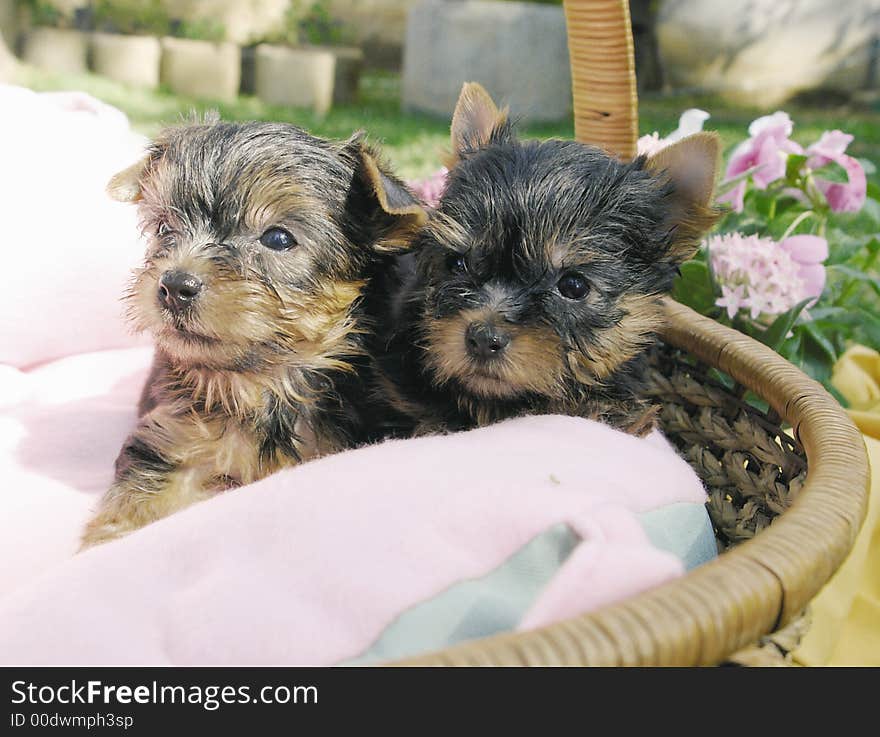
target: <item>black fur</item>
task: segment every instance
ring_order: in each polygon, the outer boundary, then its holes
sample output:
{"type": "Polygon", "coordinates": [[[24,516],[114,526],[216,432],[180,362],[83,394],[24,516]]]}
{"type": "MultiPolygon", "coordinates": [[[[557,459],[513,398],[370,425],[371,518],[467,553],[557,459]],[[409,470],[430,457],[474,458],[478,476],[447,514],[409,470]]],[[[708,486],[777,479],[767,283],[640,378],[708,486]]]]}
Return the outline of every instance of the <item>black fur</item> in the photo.
{"type": "MultiPolygon", "coordinates": [[[[399,259],[390,289],[395,293],[373,351],[381,378],[379,388],[392,408],[385,421],[391,433],[464,429],[522,414],[561,413],[594,417],[638,433],[650,426],[651,408],[640,396],[649,334],[639,336],[643,345],[633,356],[621,347],[621,354],[609,358],[614,370],[590,380],[567,370],[551,388],[517,390],[493,396],[474,390],[465,376],[439,376],[430,353],[443,350],[430,342],[431,327],[469,310],[488,310],[496,322],[520,335],[539,330],[556,336],[558,355],[593,356],[604,332],[627,326],[627,298],[644,296],[647,302],[669,291],[681,259],[674,218],[674,185],[647,167],[644,156],[624,163],[593,147],[570,141],[517,141],[507,121],[493,131],[486,144],[474,143],[463,150],[449,175],[447,188],[428,224],[417,237],[412,254],[399,259]],[[559,278],[571,272],[587,279],[589,298],[574,301],[559,294],[559,278]],[[449,267],[461,253],[468,264],[463,273],[449,267]]],[[[548,365],[559,363],[548,349],[548,365]]]]}

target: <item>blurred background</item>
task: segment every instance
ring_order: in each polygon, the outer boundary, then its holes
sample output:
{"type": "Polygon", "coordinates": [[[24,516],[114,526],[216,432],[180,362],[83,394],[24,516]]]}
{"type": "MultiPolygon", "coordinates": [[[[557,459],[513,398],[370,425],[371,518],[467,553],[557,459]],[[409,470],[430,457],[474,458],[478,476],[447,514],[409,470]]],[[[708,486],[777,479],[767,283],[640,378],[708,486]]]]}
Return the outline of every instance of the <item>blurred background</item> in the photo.
{"type": "MultiPolygon", "coordinates": [[[[321,136],[343,137],[360,127],[385,146],[390,159],[404,177],[423,177],[436,169],[446,143],[449,117],[462,81],[479,80],[520,119],[526,136],[572,136],[571,93],[562,2],[512,2],[471,0],[0,0],[0,81],[42,90],[83,90],[124,111],[137,131],[149,135],[192,109],[217,108],[225,119],[273,119],[294,122],[321,136]]],[[[793,139],[813,142],[823,130],[840,128],[855,136],[852,155],[880,161],[880,0],[632,0],[631,7],[641,97],[640,120],[643,133],[672,131],[682,110],[698,107],[712,114],[706,127],[720,131],[729,147],[743,138],[750,120],[783,108],[798,122],[793,139]]]]}

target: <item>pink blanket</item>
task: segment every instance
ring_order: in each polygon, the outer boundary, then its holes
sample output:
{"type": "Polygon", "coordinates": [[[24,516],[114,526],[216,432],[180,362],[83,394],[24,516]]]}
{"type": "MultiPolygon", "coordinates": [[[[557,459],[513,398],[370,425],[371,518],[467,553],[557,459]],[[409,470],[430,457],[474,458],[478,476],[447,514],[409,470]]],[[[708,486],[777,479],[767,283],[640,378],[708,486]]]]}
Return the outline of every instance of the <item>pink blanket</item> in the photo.
{"type": "MultiPolygon", "coordinates": [[[[0,632],[0,664],[327,664],[358,656],[403,611],[460,581],[490,572],[539,533],[566,522],[582,540],[519,623],[526,629],[608,603],[682,574],[680,561],[649,543],[635,515],[675,502],[702,503],[704,494],[697,478],[659,436],[639,440],[586,420],[535,416],[460,435],[389,442],[313,462],[214,498],[110,544],[74,556],[79,533],[97,499],[111,482],[113,459],[135,420],[135,403],[152,354],[125,333],[117,302],[126,271],[141,256],[129,212],[106,218],[108,204],[95,189],[142,144],[92,98],[49,98],[0,86],[0,109],[6,94],[26,113],[55,115],[51,182],[34,180],[20,191],[8,185],[16,170],[2,172],[13,224],[31,245],[7,253],[7,279],[0,293],[0,632]],[[59,182],[68,184],[70,221],[37,218],[33,204],[40,191],[55,192],[59,182]],[[118,147],[114,155],[90,157],[90,146],[118,147]],[[66,138],[70,116],[89,116],[73,132],[66,138]]],[[[28,146],[26,126],[14,120],[22,149],[28,146]]],[[[10,158],[26,169],[28,156],[10,158]]]]}
{"type": "Polygon", "coordinates": [[[0,421],[0,472],[5,480],[1,501],[0,663],[296,664],[330,663],[359,654],[402,611],[461,580],[485,575],[540,532],[563,521],[584,538],[524,619],[522,627],[532,627],[607,603],[679,575],[680,561],[650,546],[634,514],[677,501],[702,501],[702,490],[689,468],[657,438],[642,441],[586,420],[560,417],[531,417],[464,434],[386,443],[322,459],[219,496],[108,545],[71,557],[89,508],[110,482],[113,458],[133,421],[137,391],[148,367],[149,351],[133,349],[73,356],[15,377],[21,400],[6,408],[0,421]]]}

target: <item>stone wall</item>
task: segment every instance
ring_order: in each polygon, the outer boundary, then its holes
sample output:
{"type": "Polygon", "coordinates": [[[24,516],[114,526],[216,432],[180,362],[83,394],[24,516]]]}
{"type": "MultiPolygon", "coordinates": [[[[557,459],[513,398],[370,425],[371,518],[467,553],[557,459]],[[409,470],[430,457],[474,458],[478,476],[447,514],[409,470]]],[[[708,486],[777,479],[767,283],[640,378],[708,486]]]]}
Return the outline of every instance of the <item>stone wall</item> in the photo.
{"type": "Polygon", "coordinates": [[[469,81],[480,82],[500,105],[509,105],[512,115],[530,121],[554,121],[566,118],[572,113],[571,82],[565,21],[562,9],[557,6],[518,2],[488,2],[481,0],[422,0],[410,12],[406,41],[403,75],[403,105],[405,109],[425,112],[445,117],[452,113],[463,83],[469,81]]]}
{"type": "Polygon", "coordinates": [[[276,32],[282,27],[289,0],[163,0],[163,4],[171,16],[187,20],[213,20],[222,23],[226,31],[226,39],[243,45],[260,40],[268,34],[276,32]]]}
{"type": "Polygon", "coordinates": [[[8,55],[10,49],[14,49],[17,42],[18,20],[18,14],[15,0],[0,0],[0,43],[5,42],[6,50],[6,55],[8,55]]]}
{"type": "Polygon", "coordinates": [[[367,66],[396,69],[401,67],[408,12],[419,0],[329,0],[332,14],[344,23],[352,41],[363,49],[367,66]]]}
{"type": "Polygon", "coordinates": [[[727,0],[723,3],[700,0],[662,0],[656,29],[665,76],[671,87],[719,93],[732,102],[771,109],[803,91],[829,89],[836,94],[877,87],[880,50],[880,0],[727,0]]]}
{"type": "MultiPolygon", "coordinates": [[[[367,66],[395,69],[400,68],[408,10],[418,0],[326,0],[332,16],[342,23],[347,40],[363,48],[367,66]]],[[[172,17],[188,20],[210,20],[219,22],[225,27],[227,40],[245,45],[279,32],[283,28],[285,13],[291,0],[161,0],[172,17]]],[[[87,0],[49,0],[67,14],[87,4],[87,0]]],[[[306,4],[310,0],[300,0],[306,4]]]]}

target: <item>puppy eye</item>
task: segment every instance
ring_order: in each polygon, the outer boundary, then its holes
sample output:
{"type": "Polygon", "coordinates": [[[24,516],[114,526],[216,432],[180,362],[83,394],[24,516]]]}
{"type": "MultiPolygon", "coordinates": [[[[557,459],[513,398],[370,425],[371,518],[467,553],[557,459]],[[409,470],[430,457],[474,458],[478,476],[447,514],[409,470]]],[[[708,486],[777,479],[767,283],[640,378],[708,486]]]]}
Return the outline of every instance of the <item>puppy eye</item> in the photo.
{"type": "Polygon", "coordinates": [[[171,229],[169,225],[165,222],[161,220],[156,227],[156,235],[160,237],[164,236],[170,233],[171,229]]]}
{"type": "Polygon", "coordinates": [[[447,268],[451,273],[460,274],[467,271],[467,263],[465,255],[460,253],[451,253],[446,258],[446,264],[447,268]]]}
{"type": "Polygon", "coordinates": [[[589,291],[589,286],[585,278],[579,274],[575,273],[567,273],[562,276],[558,282],[557,287],[561,295],[569,299],[576,300],[580,300],[584,298],[589,291]]]}
{"type": "Polygon", "coordinates": [[[264,246],[273,250],[281,251],[293,248],[296,244],[296,240],[290,232],[280,227],[272,227],[265,231],[260,237],[259,242],[264,246]]]}

